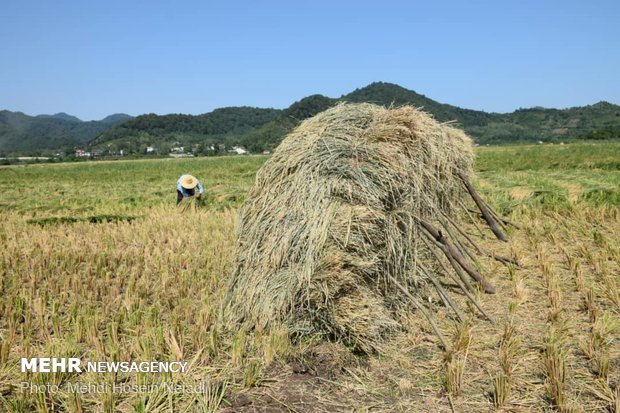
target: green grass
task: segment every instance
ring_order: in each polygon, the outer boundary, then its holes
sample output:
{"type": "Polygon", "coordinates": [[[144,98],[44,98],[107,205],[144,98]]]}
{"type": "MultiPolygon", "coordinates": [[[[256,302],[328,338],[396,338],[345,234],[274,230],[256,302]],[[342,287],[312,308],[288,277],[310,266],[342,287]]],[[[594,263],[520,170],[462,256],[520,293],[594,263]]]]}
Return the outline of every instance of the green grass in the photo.
{"type": "Polygon", "coordinates": [[[482,192],[496,204],[503,213],[509,213],[519,207],[527,206],[548,210],[569,209],[579,202],[592,206],[620,206],[620,142],[610,141],[593,143],[577,143],[565,145],[532,145],[478,148],[476,168],[482,192]]]}
{"type": "Polygon", "coordinates": [[[92,162],[12,166],[0,168],[0,192],[4,195],[0,201],[0,211],[18,211],[34,215],[64,215],[133,214],[138,211],[176,202],[176,181],[181,174],[190,173],[196,176],[208,190],[206,201],[207,206],[216,208],[237,207],[242,203],[245,193],[253,182],[255,173],[265,160],[265,156],[247,156],[243,157],[232,157],[92,162]]]}
{"type": "Polygon", "coordinates": [[[481,147],[476,149],[477,159],[476,167],[480,172],[559,170],[575,169],[582,170],[601,170],[616,171],[620,170],[620,141],[598,141],[594,142],[577,142],[564,145],[554,144],[481,147]]]}

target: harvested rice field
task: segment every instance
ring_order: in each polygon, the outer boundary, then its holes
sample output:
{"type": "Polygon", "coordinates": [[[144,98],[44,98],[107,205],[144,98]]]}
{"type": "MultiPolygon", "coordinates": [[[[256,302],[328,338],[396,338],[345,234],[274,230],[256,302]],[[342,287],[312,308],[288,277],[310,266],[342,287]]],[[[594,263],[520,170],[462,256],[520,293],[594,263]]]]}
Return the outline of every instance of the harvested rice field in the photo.
{"type": "Polygon", "coordinates": [[[473,203],[459,213],[460,227],[480,249],[515,259],[519,264],[503,263],[483,254],[471,257],[476,269],[496,288],[493,295],[476,288],[472,294],[487,318],[449,277],[440,281],[460,312],[460,318],[431,288],[423,298],[448,346],[444,346],[427,319],[416,308],[402,309],[397,330],[386,336],[379,347],[364,348],[340,335],[293,334],[285,324],[250,330],[224,316],[231,282],[239,267],[236,254],[240,211],[258,171],[270,158],[261,156],[68,163],[0,167],[0,412],[494,412],[620,412],[620,143],[615,141],[559,145],[476,147],[471,183],[497,214],[514,225],[504,224],[509,243],[499,242],[477,213],[473,203]],[[187,361],[187,372],[21,372],[22,357],[69,357],[89,361],[187,361]],[[205,187],[206,198],[185,214],[176,207],[175,181],[183,172],[195,175],[205,187]]]}

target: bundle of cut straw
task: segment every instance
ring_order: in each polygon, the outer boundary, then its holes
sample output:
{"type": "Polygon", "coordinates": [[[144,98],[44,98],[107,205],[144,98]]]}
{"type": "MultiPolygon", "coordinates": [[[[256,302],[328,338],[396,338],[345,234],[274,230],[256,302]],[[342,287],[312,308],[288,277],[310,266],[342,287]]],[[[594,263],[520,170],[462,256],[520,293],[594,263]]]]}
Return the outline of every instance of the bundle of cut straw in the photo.
{"type": "Polygon", "coordinates": [[[192,196],[188,196],[190,197],[184,197],[181,201],[177,206],[178,210],[182,213],[188,213],[196,212],[197,210],[197,202],[198,202],[196,198],[192,196]]]}

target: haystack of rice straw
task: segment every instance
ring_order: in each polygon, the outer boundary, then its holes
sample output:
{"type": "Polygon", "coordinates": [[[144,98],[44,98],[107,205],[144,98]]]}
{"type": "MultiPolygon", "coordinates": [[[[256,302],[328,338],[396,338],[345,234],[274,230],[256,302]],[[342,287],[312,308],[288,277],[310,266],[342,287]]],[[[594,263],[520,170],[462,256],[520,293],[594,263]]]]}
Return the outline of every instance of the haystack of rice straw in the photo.
{"type": "Polygon", "coordinates": [[[444,279],[461,286],[458,293],[474,300],[466,270],[446,252],[445,246],[461,252],[465,245],[447,234],[455,234],[463,214],[459,212],[466,201],[471,201],[463,181],[472,175],[473,153],[471,140],[459,129],[437,122],[429,115],[412,107],[385,108],[370,104],[340,104],[303,122],[287,136],[261,169],[241,211],[235,271],[228,290],[226,313],[232,321],[258,330],[285,327],[295,336],[319,335],[326,339],[343,341],[364,351],[376,351],[392,332],[404,329],[404,314],[424,314],[445,344],[433,321],[433,311],[426,298],[433,292],[460,317],[460,311],[441,284],[444,279]]]}

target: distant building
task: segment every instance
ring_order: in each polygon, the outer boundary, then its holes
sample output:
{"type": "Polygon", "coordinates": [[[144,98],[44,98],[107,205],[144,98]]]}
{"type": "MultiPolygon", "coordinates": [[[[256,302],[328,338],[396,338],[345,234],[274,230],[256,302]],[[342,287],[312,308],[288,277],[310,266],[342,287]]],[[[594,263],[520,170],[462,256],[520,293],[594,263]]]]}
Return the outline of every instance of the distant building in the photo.
{"type": "Polygon", "coordinates": [[[101,157],[103,154],[103,150],[99,149],[93,149],[91,152],[91,156],[94,157],[101,157]]]}
{"type": "Polygon", "coordinates": [[[170,151],[176,153],[183,153],[185,149],[184,146],[174,146],[176,147],[172,147],[170,151]]]}
{"type": "Polygon", "coordinates": [[[86,151],[82,149],[76,149],[75,152],[75,156],[78,157],[89,157],[91,156],[91,152],[86,151]]]}
{"type": "Polygon", "coordinates": [[[146,149],[146,153],[153,153],[155,150],[155,148],[151,146],[147,146],[146,149]]]}
{"type": "Polygon", "coordinates": [[[236,145],[235,145],[230,152],[233,152],[239,155],[244,155],[250,153],[246,149],[240,146],[236,145]]]}

